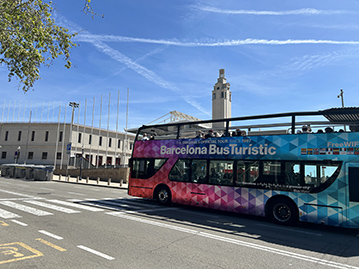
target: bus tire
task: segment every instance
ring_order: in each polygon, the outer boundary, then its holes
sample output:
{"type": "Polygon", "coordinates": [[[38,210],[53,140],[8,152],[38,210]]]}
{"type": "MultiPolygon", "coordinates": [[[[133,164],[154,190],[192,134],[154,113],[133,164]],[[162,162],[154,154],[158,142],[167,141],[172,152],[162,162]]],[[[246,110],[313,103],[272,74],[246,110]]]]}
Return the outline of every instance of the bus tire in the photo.
{"type": "Polygon", "coordinates": [[[266,216],[267,215],[271,221],[277,224],[286,225],[293,225],[297,224],[299,218],[298,215],[298,211],[294,202],[287,198],[279,197],[281,198],[276,198],[269,203],[266,216]]]}
{"type": "Polygon", "coordinates": [[[166,186],[162,185],[164,186],[158,186],[160,187],[156,188],[155,195],[155,197],[159,204],[164,205],[170,205],[171,203],[171,194],[170,189],[166,186]]]}

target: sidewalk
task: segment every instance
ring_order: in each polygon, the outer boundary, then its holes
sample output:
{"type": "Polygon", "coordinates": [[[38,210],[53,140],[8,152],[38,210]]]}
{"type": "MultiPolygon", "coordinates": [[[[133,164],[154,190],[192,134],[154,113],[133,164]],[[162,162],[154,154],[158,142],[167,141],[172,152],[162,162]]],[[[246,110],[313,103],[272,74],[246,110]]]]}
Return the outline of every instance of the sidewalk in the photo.
{"type": "Polygon", "coordinates": [[[100,181],[94,180],[83,178],[84,179],[80,180],[79,179],[75,177],[71,177],[67,178],[66,176],[61,176],[61,179],[59,175],[53,175],[52,181],[75,184],[90,185],[105,187],[117,188],[126,189],[128,188],[128,184],[126,183],[121,184],[117,182],[100,181]]]}

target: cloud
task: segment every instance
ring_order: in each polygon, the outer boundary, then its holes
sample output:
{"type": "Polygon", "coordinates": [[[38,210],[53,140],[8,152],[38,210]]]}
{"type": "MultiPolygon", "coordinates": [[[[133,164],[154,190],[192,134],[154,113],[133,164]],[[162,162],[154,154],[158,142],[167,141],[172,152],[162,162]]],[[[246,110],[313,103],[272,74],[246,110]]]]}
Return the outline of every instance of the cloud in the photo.
{"type": "Polygon", "coordinates": [[[247,45],[290,45],[313,44],[321,44],[344,45],[359,45],[359,41],[348,41],[328,40],[306,39],[291,39],[281,40],[255,39],[251,39],[251,38],[235,40],[215,41],[189,42],[184,42],[173,39],[174,40],[157,39],[137,38],[120,36],[108,35],[100,35],[80,34],[73,40],[76,42],[96,42],[100,41],[105,42],[129,42],[142,43],[159,44],[172,46],[189,47],[222,47],[226,46],[229,47],[247,45]]]}
{"type": "Polygon", "coordinates": [[[215,13],[227,14],[232,15],[267,15],[274,16],[297,15],[330,15],[341,14],[354,13],[350,11],[340,10],[320,10],[312,8],[308,8],[292,10],[282,11],[268,11],[246,10],[236,10],[220,9],[215,7],[207,6],[195,6],[195,8],[200,10],[203,11],[215,13]]]}

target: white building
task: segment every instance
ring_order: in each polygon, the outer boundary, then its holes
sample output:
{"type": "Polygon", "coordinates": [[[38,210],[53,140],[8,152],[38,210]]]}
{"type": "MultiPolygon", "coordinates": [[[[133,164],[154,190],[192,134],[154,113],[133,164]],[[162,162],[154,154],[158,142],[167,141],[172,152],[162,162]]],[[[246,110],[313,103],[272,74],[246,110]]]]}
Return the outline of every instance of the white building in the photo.
{"type": "Polygon", "coordinates": [[[68,163],[72,166],[81,155],[87,159],[94,167],[101,166],[127,165],[131,154],[135,136],[132,134],[128,134],[101,129],[77,124],[73,124],[71,139],[69,138],[71,124],[68,123],[0,123],[0,164],[9,163],[32,164],[55,165],[61,168],[66,167],[68,163]],[[71,141],[71,150],[67,147],[71,141]]]}
{"type": "MultiPolygon", "coordinates": [[[[215,83],[214,88],[212,92],[212,119],[219,119],[230,118],[231,116],[231,97],[230,84],[226,82],[225,74],[225,70],[220,68],[219,73],[219,77],[216,84],[215,83]]],[[[224,128],[224,122],[220,122],[222,123],[213,123],[213,128],[224,128]]]]}

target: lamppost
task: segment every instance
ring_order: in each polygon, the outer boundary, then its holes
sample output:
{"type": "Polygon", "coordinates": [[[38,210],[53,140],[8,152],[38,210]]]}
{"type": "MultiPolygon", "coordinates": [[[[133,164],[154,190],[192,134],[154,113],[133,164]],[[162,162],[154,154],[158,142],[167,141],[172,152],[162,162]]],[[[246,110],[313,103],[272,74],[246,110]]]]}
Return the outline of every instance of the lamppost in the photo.
{"type": "Polygon", "coordinates": [[[84,147],[82,147],[80,159],[80,173],[79,180],[82,180],[82,166],[84,151],[84,147]]]}
{"type": "MultiPolygon", "coordinates": [[[[337,98],[341,98],[342,108],[344,108],[344,101],[343,92],[343,88],[342,90],[341,88],[340,93],[337,97],[337,98]]],[[[346,131],[346,127],[344,124],[344,131],[346,131]]]]}
{"type": "Polygon", "coordinates": [[[344,102],[343,93],[343,89],[339,90],[341,91],[339,95],[338,94],[337,98],[341,98],[342,106],[343,108],[344,106],[344,102]]]}
{"type": "Polygon", "coordinates": [[[68,163],[66,169],[66,176],[68,176],[68,167],[70,163],[71,151],[72,136],[72,132],[74,117],[74,110],[79,107],[79,103],[74,102],[70,102],[69,105],[71,108],[72,106],[72,115],[70,128],[69,141],[68,146],[69,144],[70,149],[68,153],[68,163]]]}
{"type": "Polygon", "coordinates": [[[17,151],[15,153],[15,164],[17,164],[19,159],[20,151],[21,147],[19,146],[18,145],[17,151]]]}

